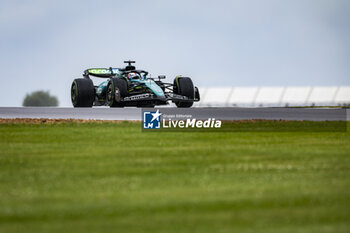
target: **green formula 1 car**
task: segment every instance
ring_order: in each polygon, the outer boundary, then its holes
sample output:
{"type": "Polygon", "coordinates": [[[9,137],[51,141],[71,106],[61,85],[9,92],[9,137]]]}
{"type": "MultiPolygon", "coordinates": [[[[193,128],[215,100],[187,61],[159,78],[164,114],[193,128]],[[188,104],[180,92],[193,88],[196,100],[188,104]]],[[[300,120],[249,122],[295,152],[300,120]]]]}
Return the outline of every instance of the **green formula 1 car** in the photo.
{"type": "Polygon", "coordinates": [[[178,76],[175,78],[173,83],[166,83],[160,80],[165,78],[165,76],[158,76],[156,80],[148,76],[148,72],[143,70],[138,70],[131,64],[135,61],[125,61],[128,65],[124,68],[93,68],[85,70],[82,78],[75,79],[72,84],[71,89],[71,99],[74,107],[84,107],[101,106],[106,105],[112,107],[123,107],[127,106],[146,107],[153,107],[156,105],[167,105],[169,100],[176,104],[177,107],[187,108],[192,106],[194,101],[199,101],[200,97],[198,88],[194,86],[191,78],[178,76]],[[90,76],[109,79],[95,87],[90,76]]]}

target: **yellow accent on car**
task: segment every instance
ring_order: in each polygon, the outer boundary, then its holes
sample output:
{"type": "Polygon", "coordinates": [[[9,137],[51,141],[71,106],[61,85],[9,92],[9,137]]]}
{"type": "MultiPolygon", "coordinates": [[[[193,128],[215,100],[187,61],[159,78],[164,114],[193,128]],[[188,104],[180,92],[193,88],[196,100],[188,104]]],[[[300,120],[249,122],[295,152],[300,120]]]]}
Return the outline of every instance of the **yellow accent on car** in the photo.
{"type": "Polygon", "coordinates": [[[179,86],[178,78],[182,76],[181,75],[177,75],[179,76],[176,76],[175,80],[176,79],[177,86],[179,86]]]}

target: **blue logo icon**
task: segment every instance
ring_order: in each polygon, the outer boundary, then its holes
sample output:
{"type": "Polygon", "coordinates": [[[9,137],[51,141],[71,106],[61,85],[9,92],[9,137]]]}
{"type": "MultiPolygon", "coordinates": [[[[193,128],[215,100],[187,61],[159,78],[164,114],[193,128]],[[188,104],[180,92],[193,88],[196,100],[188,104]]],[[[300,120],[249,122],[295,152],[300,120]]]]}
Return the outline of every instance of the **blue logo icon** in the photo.
{"type": "Polygon", "coordinates": [[[156,112],[151,112],[147,111],[143,112],[143,128],[146,129],[160,129],[161,127],[161,114],[158,109],[156,112]]]}

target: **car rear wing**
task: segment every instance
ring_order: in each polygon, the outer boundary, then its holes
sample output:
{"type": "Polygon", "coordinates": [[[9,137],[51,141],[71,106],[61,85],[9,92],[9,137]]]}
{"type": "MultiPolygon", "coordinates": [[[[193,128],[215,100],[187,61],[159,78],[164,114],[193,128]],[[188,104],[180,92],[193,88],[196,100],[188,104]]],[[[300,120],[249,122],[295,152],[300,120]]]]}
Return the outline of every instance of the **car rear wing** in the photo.
{"type": "Polygon", "coordinates": [[[89,77],[89,75],[102,78],[109,78],[115,76],[115,75],[120,73],[120,69],[119,68],[115,68],[109,67],[111,68],[92,68],[85,70],[83,76],[85,77],[89,77]]]}

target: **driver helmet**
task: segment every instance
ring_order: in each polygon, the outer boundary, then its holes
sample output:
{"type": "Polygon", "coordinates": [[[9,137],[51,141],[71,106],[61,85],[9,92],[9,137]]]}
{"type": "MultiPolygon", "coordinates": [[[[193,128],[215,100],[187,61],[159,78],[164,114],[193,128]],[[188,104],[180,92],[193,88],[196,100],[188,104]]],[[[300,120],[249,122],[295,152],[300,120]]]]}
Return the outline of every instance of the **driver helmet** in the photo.
{"type": "Polygon", "coordinates": [[[134,79],[140,79],[141,78],[139,74],[137,73],[129,73],[128,75],[128,79],[131,79],[129,80],[134,79]]]}

